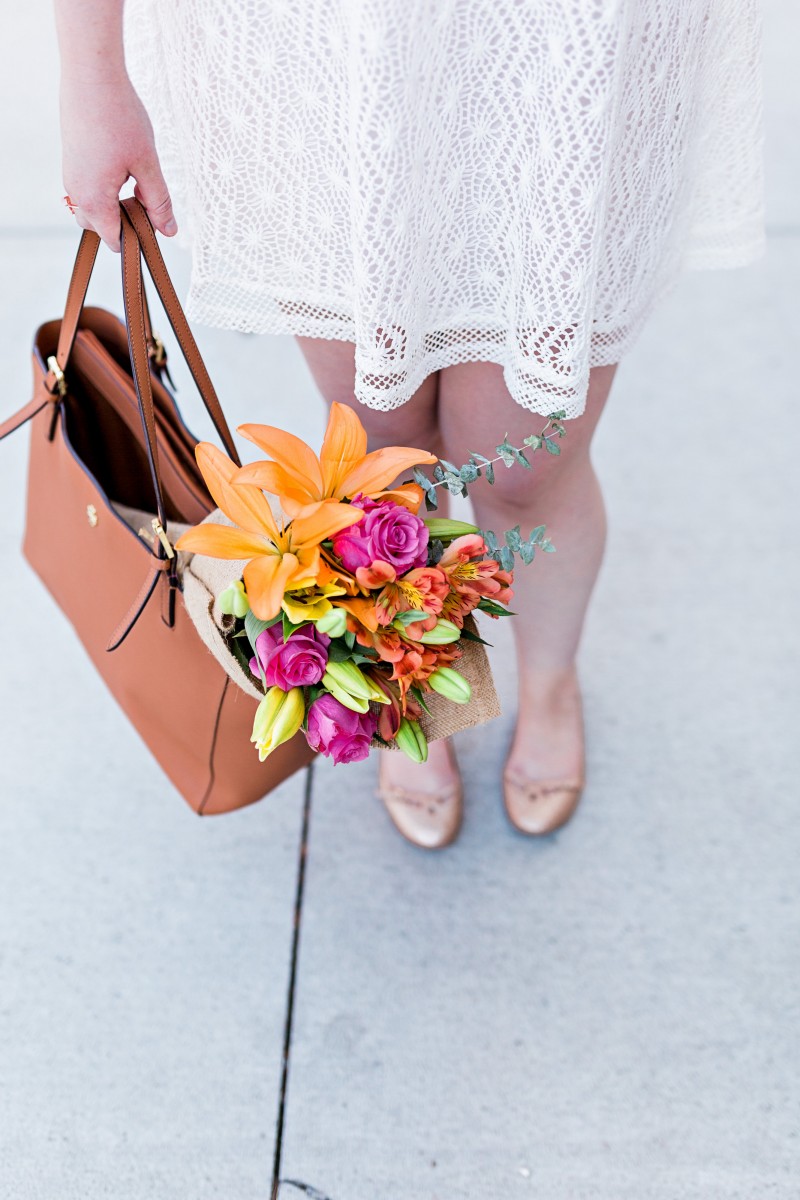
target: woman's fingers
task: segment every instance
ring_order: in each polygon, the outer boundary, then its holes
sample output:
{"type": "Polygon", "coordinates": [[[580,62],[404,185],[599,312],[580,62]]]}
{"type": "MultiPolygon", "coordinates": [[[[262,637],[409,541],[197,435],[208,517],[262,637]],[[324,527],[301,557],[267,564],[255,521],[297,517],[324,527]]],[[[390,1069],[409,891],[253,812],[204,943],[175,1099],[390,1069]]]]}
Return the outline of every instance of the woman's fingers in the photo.
{"type": "Polygon", "coordinates": [[[78,224],[83,228],[91,229],[99,235],[109,248],[118,253],[120,249],[121,220],[118,200],[92,199],[86,203],[78,206],[75,215],[78,224]]]}
{"type": "Polygon", "coordinates": [[[167,236],[174,236],[177,232],[177,223],[174,217],[170,195],[157,158],[154,157],[143,165],[139,170],[134,191],[136,198],[143,204],[152,223],[157,230],[167,236]]]}

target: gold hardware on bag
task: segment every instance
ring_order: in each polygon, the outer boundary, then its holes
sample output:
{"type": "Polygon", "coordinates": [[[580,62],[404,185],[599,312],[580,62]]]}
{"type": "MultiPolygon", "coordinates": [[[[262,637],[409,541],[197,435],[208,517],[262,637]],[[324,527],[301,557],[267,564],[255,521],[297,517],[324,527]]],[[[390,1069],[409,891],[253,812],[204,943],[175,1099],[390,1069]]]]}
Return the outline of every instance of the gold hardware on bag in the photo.
{"type": "Polygon", "coordinates": [[[164,366],[167,357],[164,345],[158,334],[153,332],[151,336],[151,345],[149,349],[150,356],[156,366],[164,366]]]}
{"type": "Polygon", "coordinates": [[[97,511],[94,505],[90,504],[87,507],[86,512],[89,525],[93,528],[97,526],[99,519],[97,511]]]}
{"type": "Polygon", "coordinates": [[[172,559],[176,556],[174,550],[158,518],[154,518],[151,523],[154,531],[161,542],[169,559],[172,559]]]}
{"type": "Polygon", "coordinates": [[[55,377],[58,392],[61,397],[65,396],[67,392],[67,386],[65,376],[55,356],[52,355],[47,358],[47,365],[50,371],[52,371],[55,377]]]}

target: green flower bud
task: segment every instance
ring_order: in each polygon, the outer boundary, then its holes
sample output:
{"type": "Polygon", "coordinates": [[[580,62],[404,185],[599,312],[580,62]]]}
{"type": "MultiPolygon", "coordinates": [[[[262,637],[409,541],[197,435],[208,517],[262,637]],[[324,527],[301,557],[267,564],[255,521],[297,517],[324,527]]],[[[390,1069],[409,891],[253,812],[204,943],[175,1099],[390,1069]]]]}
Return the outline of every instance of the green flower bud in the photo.
{"type": "MultiPolygon", "coordinates": [[[[366,700],[372,700],[379,703],[386,703],[390,702],[384,691],[367,678],[357,665],[350,661],[328,663],[326,673],[321,682],[332,691],[330,684],[332,682],[341,690],[356,698],[366,700]]],[[[357,711],[366,711],[364,708],[357,711]]]]}
{"type": "Polygon", "coordinates": [[[346,632],[347,626],[347,613],[343,608],[331,607],[325,614],[314,622],[317,630],[333,638],[340,637],[346,632]]]}
{"type": "Polygon", "coordinates": [[[446,541],[468,534],[475,534],[481,531],[476,526],[466,522],[445,518],[434,518],[424,518],[424,523],[428,529],[431,538],[446,541]]]}
{"type": "Polygon", "coordinates": [[[232,615],[238,618],[244,618],[250,609],[249,602],[242,581],[235,581],[218,596],[218,602],[221,612],[226,615],[232,615]]]}
{"type": "Polygon", "coordinates": [[[425,762],[428,756],[428,745],[426,737],[417,721],[409,721],[405,717],[401,719],[400,726],[394,740],[402,751],[414,762],[418,763],[425,762]]]}
{"type": "Polygon", "coordinates": [[[427,681],[436,692],[457,703],[467,704],[471,697],[471,687],[467,680],[457,671],[448,667],[440,667],[429,676],[427,681]]]}
{"type": "Polygon", "coordinates": [[[439,619],[435,627],[431,630],[425,632],[417,639],[420,643],[434,645],[448,644],[459,639],[461,635],[459,628],[451,621],[444,619],[439,619]]]}

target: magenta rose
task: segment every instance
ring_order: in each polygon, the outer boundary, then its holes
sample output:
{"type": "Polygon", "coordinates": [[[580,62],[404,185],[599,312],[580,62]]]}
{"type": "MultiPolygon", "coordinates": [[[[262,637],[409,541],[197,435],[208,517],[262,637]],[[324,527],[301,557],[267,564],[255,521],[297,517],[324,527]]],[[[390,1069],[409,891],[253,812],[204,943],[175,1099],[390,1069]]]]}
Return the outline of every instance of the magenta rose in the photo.
{"type": "Polygon", "coordinates": [[[310,747],[322,754],[332,757],[335,764],[359,761],[369,756],[370,744],[377,727],[377,714],[370,710],[365,713],[355,712],[343,705],[330,694],[326,693],[315,700],[308,710],[307,725],[307,740],[310,747]]]}
{"type": "Polygon", "coordinates": [[[327,665],[330,637],[317,631],[312,623],[303,624],[284,642],[282,623],[278,622],[263,631],[256,640],[256,655],[251,659],[250,669],[255,676],[260,677],[259,663],[264,674],[267,686],[277,686],[286,691],[297,686],[306,686],[318,683],[324,675],[327,665]]]}
{"type": "Polygon", "coordinates": [[[426,565],[429,533],[422,519],[402,506],[387,500],[378,502],[358,494],[351,502],[365,512],[364,520],[334,535],[332,549],[347,570],[354,573],[359,567],[369,567],[374,561],[381,561],[393,566],[399,576],[409,570],[426,565]]]}

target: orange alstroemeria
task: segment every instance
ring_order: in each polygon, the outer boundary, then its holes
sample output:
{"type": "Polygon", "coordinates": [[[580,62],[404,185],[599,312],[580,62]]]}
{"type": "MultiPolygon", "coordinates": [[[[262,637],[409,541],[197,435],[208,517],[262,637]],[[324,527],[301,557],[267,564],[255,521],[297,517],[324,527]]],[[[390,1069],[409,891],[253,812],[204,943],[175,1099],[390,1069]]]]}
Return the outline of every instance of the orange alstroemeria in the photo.
{"type": "Polygon", "coordinates": [[[252,610],[259,619],[268,620],[278,614],[285,592],[307,588],[329,579],[330,573],[321,556],[320,543],[342,529],[360,520],[364,514],[359,508],[339,503],[331,504],[285,524],[275,517],[266,498],[258,487],[241,484],[236,479],[239,469],[224,453],[211,444],[199,443],[196,452],[197,462],[209,491],[219,509],[233,522],[232,526],[206,521],[183,534],[176,544],[177,549],[224,559],[248,561],[242,574],[252,610]]]}
{"type": "Polygon", "coordinates": [[[253,424],[239,426],[239,432],[268,454],[273,461],[260,461],[244,466],[236,477],[236,483],[252,485],[278,497],[285,512],[291,516],[304,515],[314,506],[350,499],[360,493],[373,499],[388,498],[416,513],[422,500],[422,489],[415,483],[391,486],[398,475],[416,465],[436,463],[436,457],[423,450],[409,447],[386,447],[367,454],[367,434],[356,412],[349,406],[334,402],[331,406],[328,424],[319,458],[299,437],[272,426],[253,424]]]}
{"type": "Polygon", "coordinates": [[[441,613],[444,601],[448,594],[450,586],[445,573],[436,567],[422,567],[413,569],[400,579],[386,584],[376,599],[375,604],[378,622],[382,625],[390,625],[399,612],[411,610],[420,610],[426,614],[437,616],[441,613]]]}

